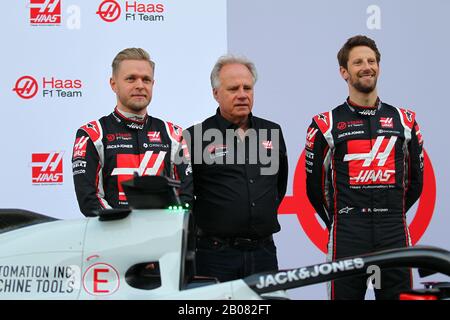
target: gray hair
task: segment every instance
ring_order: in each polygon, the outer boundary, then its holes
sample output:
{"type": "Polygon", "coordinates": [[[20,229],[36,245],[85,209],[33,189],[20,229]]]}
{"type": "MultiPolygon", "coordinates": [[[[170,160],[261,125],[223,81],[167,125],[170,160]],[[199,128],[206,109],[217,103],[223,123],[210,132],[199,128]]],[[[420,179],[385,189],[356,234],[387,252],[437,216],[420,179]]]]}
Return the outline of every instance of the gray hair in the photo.
{"type": "Polygon", "coordinates": [[[215,89],[219,87],[220,85],[219,73],[224,66],[228,64],[241,64],[247,67],[252,75],[253,80],[253,84],[255,84],[257,80],[257,73],[256,68],[253,62],[244,57],[240,57],[229,54],[220,57],[217,61],[213,68],[211,72],[210,79],[212,88],[215,89]]]}
{"type": "Polygon", "coordinates": [[[141,60],[148,61],[150,64],[154,73],[155,69],[155,64],[150,58],[150,54],[149,56],[148,52],[141,48],[126,48],[118,53],[115,57],[112,63],[112,71],[114,75],[117,71],[121,62],[125,60],[141,60]]]}

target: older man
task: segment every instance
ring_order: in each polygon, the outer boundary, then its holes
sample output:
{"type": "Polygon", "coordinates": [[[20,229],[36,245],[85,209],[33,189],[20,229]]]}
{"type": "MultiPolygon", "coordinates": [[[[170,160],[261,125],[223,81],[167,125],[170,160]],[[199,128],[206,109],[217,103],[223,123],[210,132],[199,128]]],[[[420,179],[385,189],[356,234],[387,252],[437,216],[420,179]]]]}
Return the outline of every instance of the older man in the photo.
{"type": "Polygon", "coordinates": [[[277,219],[277,209],[286,192],[288,166],[286,148],[280,126],[275,123],[253,116],[254,86],[257,79],[256,69],[253,63],[246,59],[229,55],[219,58],[211,73],[212,94],[219,105],[215,115],[207,119],[200,124],[190,127],[184,134],[191,155],[194,188],[193,211],[198,234],[196,257],[198,275],[217,277],[221,282],[236,279],[258,272],[278,269],[275,243],[271,235],[281,229],[277,219]]]}

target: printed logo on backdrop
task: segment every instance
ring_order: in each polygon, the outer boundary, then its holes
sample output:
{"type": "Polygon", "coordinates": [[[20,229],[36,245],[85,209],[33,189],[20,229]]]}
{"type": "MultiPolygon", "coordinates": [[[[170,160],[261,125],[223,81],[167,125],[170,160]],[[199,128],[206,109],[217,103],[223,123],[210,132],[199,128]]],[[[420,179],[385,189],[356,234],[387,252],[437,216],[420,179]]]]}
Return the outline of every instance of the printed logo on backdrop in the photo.
{"type": "Polygon", "coordinates": [[[120,19],[129,22],[163,22],[165,19],[165,8],[164,4],[145,1],[126,1],[121,5],[117,0],[104,0],[99,5],[96,14],[104,21],[108,23],[114,22],[120,19]]]}
{"type": "Polygon", "coordinates": [[[64,152],[62,151],[60,152],[38,153],[32,153],[32,160],[31,164],[32,170],[32,185],[48,185],[63,184],[63,161],[62,161],[64,152]]]}
{"type": "MultiPolygon", "coordinates": [[[[306,189],[305,157],[310,157],[308,151],[304,150],[300,156],[294,173],[293,194],[284,198],[278,210],[278,214],[296,214],[302,228],[311,241],[316,247],[325,253],[327,252],[328,232],[327,228],[321,223],[316,211],[310,203],[307,196],[306,189]]],[[[436,199],[436,182],[432,162],[424,149],[424,173],[423,190],[417,206],[417,210],[415,213],[411,211],[407,213],[414,216],[409,226],[412,244],[415,245],[423,235],[428,227],[433,215],[436,199]]],[[[384,152],[388,154],[389,148],[384,148],[384,152]]],[[[386,125],[389,125],[390,121],[386,121],[386,125]]],[[[352,208],[344,208],[349,210],[352,208]]]]}
{"type": "Polygon", "coordinates": [[[34,97],[37,93],[38,91],[38,84],[35,78],[34,78],[30,76],[25,76],[21,77],[17,80],[13,89],[20,98],[25,99],[30,99],[34,97]]]}
{"type": "MultiPolygon", "coordinates": [[[[29,22],[31,26],[49,26],[53,27],[57,26],[61,26],[62,22],[62,8],[61,0],[29,0],[29,4],[28,6],[30,14],[29,22]]],[[[65,22],[67,29],[71,30],[80,29],[81,27],[81,8],[77,5],[67,5],[65,13],[65,22]]]]}
{"type": "Polygon", "coordinates": [[[61,23],[61,0],[30,0],[29,6],[30,10],[30,24],[34,26],[39,25],[47,25],[59,26],[61,23]]]}
{"type": "Polygon", "coordinates": [[[12,90],[22,99],[30,99],[35,97],[39,92],[39,96],[46,98],[81,98],[83,85],[82,81],[78,79],[61,79],[54,77],[44,77],[40,78],[27,75],[18,78],[12,90]]]}

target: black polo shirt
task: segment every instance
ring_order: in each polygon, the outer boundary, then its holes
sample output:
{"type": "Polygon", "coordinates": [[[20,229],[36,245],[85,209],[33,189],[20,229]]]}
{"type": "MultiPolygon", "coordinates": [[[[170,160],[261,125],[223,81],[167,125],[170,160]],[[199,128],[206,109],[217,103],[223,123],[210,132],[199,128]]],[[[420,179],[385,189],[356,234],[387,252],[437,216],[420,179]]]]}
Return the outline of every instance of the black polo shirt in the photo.
{"type": "Polygon", "coordinates": [[[241,140],[235,130],[239,128],[221,116],[218,108],[217,113],[201,123],[187,129],[184,133],[191,157],[194,189],[193,212],[196,225],[204,234],[222,237],[242,237],[258,239],[272,234],[281,230],[277,218],[277,210],[286,192],[288,172],[288,163],[285,143],[279,124],[249,115],[249,128],[246,132],[245,140],[241,140]],[[261,170],[267,170],[263,174],[261,170]]]}

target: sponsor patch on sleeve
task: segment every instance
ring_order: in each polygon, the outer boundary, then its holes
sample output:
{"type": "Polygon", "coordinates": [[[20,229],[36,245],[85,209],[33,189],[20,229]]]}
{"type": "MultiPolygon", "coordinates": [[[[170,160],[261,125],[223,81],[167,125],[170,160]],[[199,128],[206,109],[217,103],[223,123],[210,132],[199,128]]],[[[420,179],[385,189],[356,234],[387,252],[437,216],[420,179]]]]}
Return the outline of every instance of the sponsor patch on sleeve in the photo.
{"type": "Polygon", "coordinates": [[[415,129],[416,134],[419,144],[422,145],[423,143],[423,136],[422,136],[420,128],[418,124],[416,122],[415,129]]]}
{"type": "Polygon", "coordinates": [[[86,155],[87,141],[88,143],[89,137],[87,136],[82,136],[78,138],[77,138],[74,145],[73,150],[73,159],[85,159],[86,155]]]}
{"type": "Polygon", "coordinates": [[[314,147],[314,143],[316,135],[319,129],[313,127],[309,127],[307,131],[306,139],[306,143],[305,147],[310,150],[312,150],[314,147]]]}

